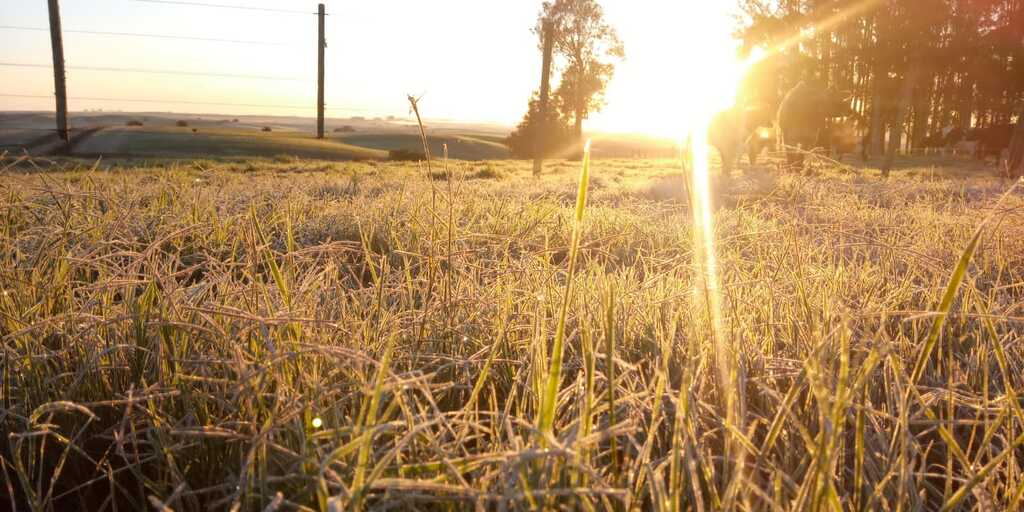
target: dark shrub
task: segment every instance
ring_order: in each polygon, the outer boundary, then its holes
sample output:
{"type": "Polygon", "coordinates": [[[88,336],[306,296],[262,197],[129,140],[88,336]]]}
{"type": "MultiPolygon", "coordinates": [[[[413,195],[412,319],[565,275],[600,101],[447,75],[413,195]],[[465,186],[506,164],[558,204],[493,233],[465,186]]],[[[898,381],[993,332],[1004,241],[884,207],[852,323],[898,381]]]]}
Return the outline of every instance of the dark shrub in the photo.
{"type": "Polygon", "coordinates": [[[353,133],[357,131],[354,127],[346,125],[332,130],[336,133],[353,133]]]}
{"type": "Polygon", "coordinates": [[[143,122],[136,120],[130,120],[126,122],[126,126],[133,127],[139,127],[144,126],[143,122]]]}
{"type": "Polygon", "coordinates": [[[389,150],[389,160],[396,161],[422,161],[426,159],[425,154],[421,152],[404,149],[389,150]]]}
{"type": "Polygon", "coordinates": [[[504,177],[504,173],[492,164],[489,163],[469,175],[470,178],[477,179],[501,179],[504,177]]]}
{"type": "Polygon", "coordinates": [[[188,127],[188,122],[184,120],[180,120],[175,123],[175,125],[178,127],[188,127]]]}
{"type": "Polygon", "coordinates": [[[262,130],[262,132],[272,132],[272,128],[270,127],[263,127],[262,130]]]}

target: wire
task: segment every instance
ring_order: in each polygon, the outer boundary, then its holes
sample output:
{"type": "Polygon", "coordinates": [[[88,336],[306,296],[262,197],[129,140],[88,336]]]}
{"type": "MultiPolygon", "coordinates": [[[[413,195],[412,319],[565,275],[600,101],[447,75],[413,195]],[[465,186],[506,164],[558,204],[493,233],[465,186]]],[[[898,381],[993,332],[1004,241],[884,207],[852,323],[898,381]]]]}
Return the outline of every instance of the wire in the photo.
{"type": "MultiPolygon", "coordinates": [[[[269,108],[284,109],[307,109],[314,108],[315,105],[306,106],[286,105],[249,104],[241,103],[226,103],[180,100],[138,99],[91,97],[69,97],[68,100],[85,101],[100,101],[123,102],[139,103],[172,104],[204,105],[211,106],[228,106],[269,108]]],[[[41,95],[7,94],[0,94],[3,97],[10,97],[50,99],[53,96],[41,95]]]]}
{"type": "MultiPolygon", "coordinates": [[[[80,30],[66,30],[65,28],[64,33],[70,33],[96,35],[151,38],[211,42],[275,46],[285,46],[296,45],[296,43],[270,42],[214,38],[157,34],[115,32],[80,30]]],[[[0,26],[0,29],[9,30],[35,31],[46,32],[51,31],[48,28],[36,27],[4,26],[0,26]]]]}
{"type": "MultiPolygon", "coordinates": [[[[284,109],[292,109],[303,110],[315,108],[315,105],[304,106],[236,103],[227,103],[181,100],[138,99],[130,98],[79,97],[69,97],[68,100],[83,101],[101,101],[120,102],[166,104],[173,104],[240,107],[284,109]]],[[[53,95],[39,95],[17,94],[0,93],[0,97],[32,98],[37,99],[51,99],[53,95]]],[[[340,111],[370,111],[365,108],[343,107],[330,107],[329,110],[340,111]]]]}
{"type": "MultiPolygon", "coordinates": [[[[233,78],[259,80],[288,81],[304,81],[303,79],[290,77],[270,76],[237,74],[221,73],[195,72],[175,70],[164,70],[133,68],[99,67],[84,66],[68,66],[67,69],[76,70],[110,72],[118,72],[152,74],[161,74],[191,76],[201,76],[223,78],[233,78]]],[[[24,63],[20,63],[0,62],[0,66],[13,67],[44,68],[52,68],[51,65],[24,63]]]]}
{"type": "MultiPolygon", "coordinates": [[[[0,130],[19,131],[33,131],[52,132],[56,132],[60,130],[53,128],[24,127],[16,127],[4,126],[0,125],[0,130]]],[[[72,128],[70,127],[66,130],[71,131],[79,131],[82,129],[76,128],[72,128]]]]}
{"type": "Polygon", "coordinates": [[[52,95],[39,95],[17,94],[0,94],[0,96],[7,97],[30,98],[42,98],[49,99],[53,97],[52,95]]]}
{"type": "Polygon", "coordinates": [[[132,1],[143,3],[169,4],[176,5],[182,5],[200,7],[207,7],[256,11],[295,14],[318,14],[305,11],[280,9],[234,5],[216,4],[189,1],[167,0],[134,0],[132,1]]]}

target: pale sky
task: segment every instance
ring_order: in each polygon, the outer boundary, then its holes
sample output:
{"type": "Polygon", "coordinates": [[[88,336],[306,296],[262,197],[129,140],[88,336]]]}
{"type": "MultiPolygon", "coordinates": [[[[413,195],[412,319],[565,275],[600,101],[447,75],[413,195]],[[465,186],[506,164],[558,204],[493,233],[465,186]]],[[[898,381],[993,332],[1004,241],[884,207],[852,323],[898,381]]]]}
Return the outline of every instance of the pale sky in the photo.
{"type": "MultiPolygon", "coordinates": [[[[70,98],[112,98],[309,106],[308,110],[104,101],[71,99],[70,110],[176,111],[194,113],[314,115],[316,55],[316,16],[119,0],[61,0],[70,98]],[[105,72],[76,70],[75,66],[154,69],[281,77],[295,80],[270,80],[105,72]],[[281,43],[265,45],[76,34],[74,30],[140,33],[281,43]]],[[[533,28],[541,1],[527,0],[327,0],[327,100],[329,117],[407,115],[406,94],[423,95],[422,110],[427,118],[515,124],[524,113],[529,95],[539,86],[540,57],[533,28]]],[[[588,129],[621,132],[673,132],[674,118],[709,100],[694,94],[723,96],[716,72],[732,50],[733,0],[602,0],[608,20],[618,29],[628,57],[621,63],[608,92],[608,107],[588,123],[588,129]]],[[[0,63],[51,64],[48,32],[0,29],[0,63]]],[[[0,66],[0,94],[52,95],[51,69],[0,66]]],[[[0,27],[48,27],[45,0],[0,0],[0,27]]],[[[315,0],[192,0],[206,3],[316,11],[315,0]]],[[[0,97],[0,110],[52,110],[53,99],[0,97]]]]}

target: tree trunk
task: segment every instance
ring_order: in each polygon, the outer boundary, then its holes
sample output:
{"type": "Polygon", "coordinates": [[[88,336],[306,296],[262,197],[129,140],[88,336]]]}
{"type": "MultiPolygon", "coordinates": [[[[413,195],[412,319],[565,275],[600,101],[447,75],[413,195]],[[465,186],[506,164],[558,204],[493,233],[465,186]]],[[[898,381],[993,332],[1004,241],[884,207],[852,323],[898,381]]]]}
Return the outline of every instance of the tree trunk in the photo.
{"type": "Polygon", "coordinates": [[[919,83],[914,99],[912,133],[908,145],[911,152],[919,150],[925,137],[931,132],[929,125],[930,104],[932,100],[932,89],[933,77],[928,76],[919,83]]]}
{"type": "Polygon", "coordinates": [[[1010,148],[1008,167],[1010,177],[1024,177],[1024,111],[1019,117],[1010,148]]]}
{"type": "Polygon", "coordinates": [[[918,78],[919,72],[919,66],[916,58],[912,57],[910,67],[905,77],[897,110],[892,121],[890,139],[885,159],[882,170],[884,177],[889,177],[890,173],[896,154],[901,142],[908,110],[913,99],[914,91],[914,85],[918,78]]]}
{"type": "Polygon", "coordinates": [[[966,74],[961,74],[960,101],[958,112],[959,112],[959,122],[961,127],[968,129],[973,126],[974,102],[974,92],[973,90],[974,86],[970,78],[966,74]]]}
{"type": "MultiPolygon", "coordinates": [[[[866,154],[870,156],[881,153],[881,149],[884,143],[885,137],[885,124],[883,118],[883,101],[883,97],[877,89],[881,86],[876,85],[876,91],[872,98],[871,107],[871,115],[868,139],[866,147],[868,150],[866,154]]],[[[876,76],[875,81],[882,79],[876,76]]]]}

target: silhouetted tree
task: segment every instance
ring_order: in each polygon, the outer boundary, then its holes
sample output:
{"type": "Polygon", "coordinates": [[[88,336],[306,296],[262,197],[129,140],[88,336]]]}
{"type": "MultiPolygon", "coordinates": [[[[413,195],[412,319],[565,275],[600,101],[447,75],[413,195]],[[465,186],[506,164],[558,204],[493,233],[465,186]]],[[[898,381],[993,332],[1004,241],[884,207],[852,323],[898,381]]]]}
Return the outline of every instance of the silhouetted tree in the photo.
{"type": "Polygon", "coordinates": [[[1009,153],[1008,168],[1011,177],[1024,177],[1024,108],[1022,108],[1018,118],[1014,135],[1011,144],[1009,153]]]}
{"type": "Polygon", "coordinates": [[[861,126],[876,154],[880,154],[885,140],[894,141],[911,150],[948,128],[984,127],[1010,122],[1015,104],[1024,99],[1024,0],[739,0],[744,17],[738,32],[748,50],[757,47],[777,49],[751,71],[740,94],[744,100],[777,105],[783,94],[801,80],[812,78],[830,88],[851,93],[852,106],[862,121],[861,126]]]}
{"type": "Polygon", "coordinates": [[[582,123],[594,112],[599,112],[605,105],[604,92],[607,84],[614,72],[614,65],[593,61],[587,65],[582,73],[568,73],[564,75],[554,94],[554,105],[570,120],[574,127],[574,133],[578,140],[582,135],[582,123]]]}
{"type": "Polygon", "coordinates": [[[544,2],[534,32],[541,36],[544,21],[549,20],[553,23],[554,52],[555,58],[562,70],[561,84],[555,92],[556,102],[563,115],[571,119],[577,139],[582,137],[583,123],[591,113],[598,112],[604,105],[603,94],[607,84],[614,74],[614,61],[623,59],[625,55],[624,46],[613,27],[605,21],[603,9],[595,0],[555,0],[551,2],[544,2]]]}
{"type": "Polygon", "coordinates": [[[539,94],[535,92],[529,103],[528,112],[514,131],[508,136],[507,141],[511,154],[516,158],[531,159],[536,157],[535,153],[539,149],[542,153],[541,158],[563,157],[574,141],[573,131],[566,119],[557,108],[548,108],[546,119],[541,120],[539,94]]]}

